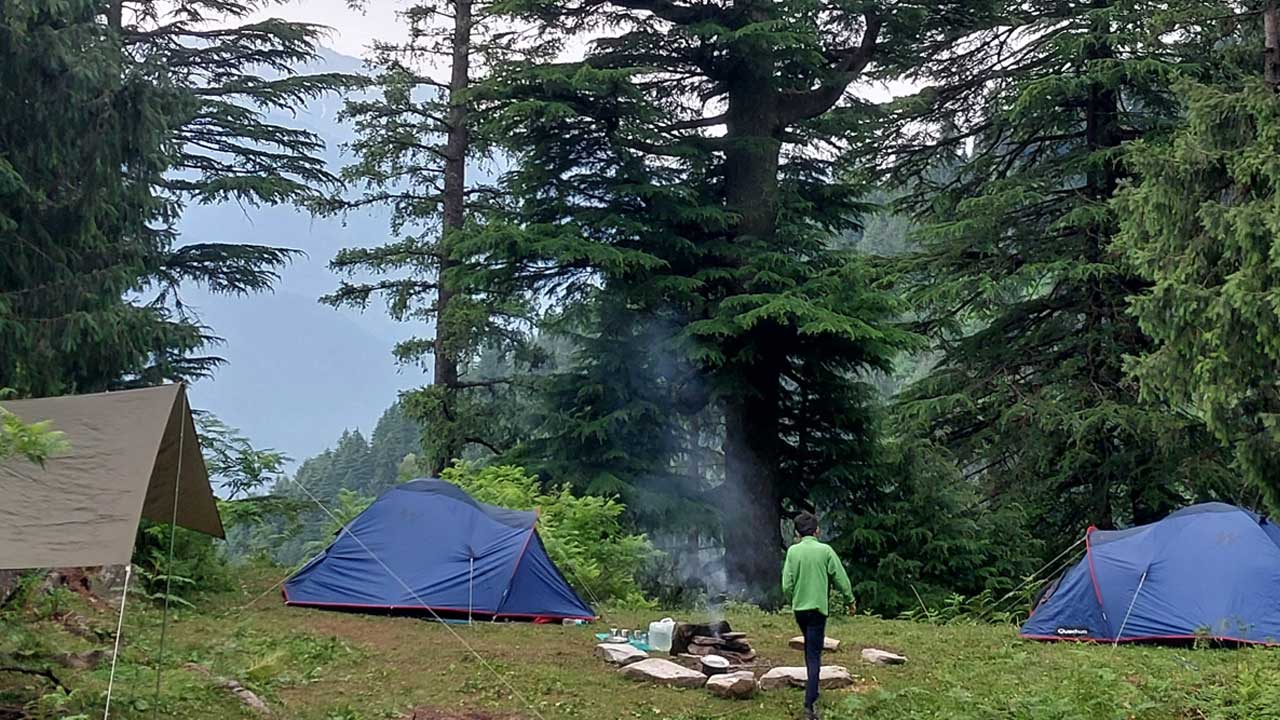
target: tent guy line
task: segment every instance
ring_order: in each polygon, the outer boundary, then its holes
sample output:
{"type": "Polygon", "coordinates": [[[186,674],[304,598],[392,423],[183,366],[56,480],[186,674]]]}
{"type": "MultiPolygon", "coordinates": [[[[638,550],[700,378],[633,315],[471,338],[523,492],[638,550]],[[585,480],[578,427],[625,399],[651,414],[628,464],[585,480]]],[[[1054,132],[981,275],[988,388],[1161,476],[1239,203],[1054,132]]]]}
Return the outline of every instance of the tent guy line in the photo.
{"type": "MultiPolygon", "coordinates": [[[[354,533],[348,533],[344,524],[342,531],[350,537],[394,579],[404,587],[433,617],[443,627],[501,683],[533,713],[538,720],[546,720],[529,699],[517,689],[502,675],[451,626],[420,598],[417,593],[354,533]]],[[[340,519],[303,484],[291,476],[286,476],[296,485],[333,521],[342,524],[340,519]]]]}

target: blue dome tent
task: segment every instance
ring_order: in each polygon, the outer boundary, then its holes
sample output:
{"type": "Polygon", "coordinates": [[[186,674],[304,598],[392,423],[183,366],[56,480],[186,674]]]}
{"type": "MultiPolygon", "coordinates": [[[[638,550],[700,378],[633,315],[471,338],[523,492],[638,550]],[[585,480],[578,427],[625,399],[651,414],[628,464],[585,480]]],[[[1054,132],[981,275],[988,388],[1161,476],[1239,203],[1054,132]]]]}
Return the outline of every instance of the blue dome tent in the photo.
{"type": "Polygon", "coordinates": [[[1208,503],[1185,508],[1155,523],[1117,531],[1088,530],[1085,558],[1068,570],[1044,592],[1019,634],[1028,639],[1115,642],[1178,640],[1204,638],[1249,644],[1280,644],[1280,527],[1250,511],[1222,503],[1208,503]]]}
{"type": "Polygon", "coordinates": [[[284,583],[284,597],[288,605],[357,609],[428,610],[443,616],[543,621],[563,619],[594,620],[594,612],[573,590],[550,559],[536,530],[537,512],[511,510],[477,502],[455,485],[436,479],[418,479],[390,489],[345,527],[331,545],[284,583]]]}

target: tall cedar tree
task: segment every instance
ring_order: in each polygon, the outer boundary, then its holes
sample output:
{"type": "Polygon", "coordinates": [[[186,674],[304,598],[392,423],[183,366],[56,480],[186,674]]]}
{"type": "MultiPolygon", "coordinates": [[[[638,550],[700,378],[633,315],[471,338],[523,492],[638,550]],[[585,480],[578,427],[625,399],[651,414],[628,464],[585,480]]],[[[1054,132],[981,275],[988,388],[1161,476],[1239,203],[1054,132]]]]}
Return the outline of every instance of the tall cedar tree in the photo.
{"type": "Polygon", "coordinates": [[[435,475],[472,445],[498,451],[506,434],[498,430],[484,406],[510,379],[505,377],[476,378],[467,373],[482,348],[521,357],[528,346],[518,329],[525,312],[495,298],[506,297],[492,285],[470,289],[458,275],[460,236],[477,223],[495,198],[492,189],[468,179],[468,171],[484,158],[488,143],[473,121],[472,77],[484,64],[513,51],[512,32],[496,27],[492,3],[485,0],[433,0],[415,5],[400,13],[410,32],[405,44],[378,43],[372,62],[377,71],[377,94],[348,102],[344,115],[356,125],[358,136],[352,147],[359,160],[344,170],[345,179],[365,190],[357,199],[339,198],[328,203],[332,209],[346,211],[377,204],[391,207],[394,240],[380,247],[347,249],[339,253],[330,266],[352,278],[324,300],[331,304],[365,307],[376,297],[384,297],[390,315],[399,321],[421,321],[433,325],[434,337],[410,339],[397,345],[396,356],[402,362],[433,362],[433,385],[408,394],[405,408],[432,430],[423,438],[427,470],[435,475]],[[440,67],[449,79],[443,82],[431,76],[440,67]],[[376,276],[371,282],[355,279],[364,273],[376,276]]]}
{"type": "Polygon", "coordinates": [[[1133,144],[1125,159],[1136,177],[1117,199],[1116,212],[1120,220],[1120,246],[1149,285],[1132,303],[1136,318],[1154,340],[1133,366],[1148,395],[1203,419],[1222,442],[1231,444],[1237,465],[1249,483],[1248,503],[1280,513],[1280,422],[1280,262],[1280,212],[1276,211],[1280,188],[1280,24],[1274,2],[1264,2],[1226,22],[1218,21],[1206,30],[1220,35],[1218,71],[1209,82],[1183,81],[1178,87],[1185,115],[1174,134],[1133,144]]]}
{"type": "Polygon", "coordinates": [[[215,339],[183,305],[177,291],[183,282],[201,283],[217,293],[246,293],[269,288],[291,251],[245,243],[178,244],[174,226],[185,201],[273,203],[300,200],[315,186],[334,181],[314,155],[321,145],[314,135],[268,123],[264,111],[289,108],[343,82],[336,76],[295,77],[293,67],[314,57],[319,28],[280,21],[244,22],[264,4],[256,2],[113,3],[80,1],[61,3],[17,0],[0,5],[0,97],[0,242],[7,248],[0,266],[0,383],[28,396],[85,391],[203,376],[220,360],[199,354],[215,339]]]}
{"type": "Polygon", "coordinates": [[[776,594],[783,507],[808,505],[813,487],[859,479],[859,461],[836,451],[868,442],[864,389],[852,376],[869,368],[884,367],[907,338],[886,325],[890,303],[872,290],[854,258],[831,250],[829,238],[856,225],[861,189],[837,176],[831,150],[857,129],[863,115],[848,90],[855,81],[887,77],[984,16],[982,4],[795,0],[686,3],[667,0],[573,0],[509,4],[517,22],[532,22],[542,34],[564,33],[571,40],[602,32],[577,62],[539,62],[508,70],[495,117],[517,161],[509,186],[520,203],[524,239],[502,236],[474,249],[489,260],[505,257],[563,298],[593,293],[646,319],[680,319],[675,343],[699,372],[699,387],[723,419],[724,483],[720,490],[730,582],[758,599],[776,594]]]}
{"type": "Polygon", "coordinates": [[[1152,348],[1132,314],[1129,298],[1149,285],[1125,264],[1113,245],[1118,222],[1110,204],[1125,174],[1120,157],[1127,142],[1166,134],[1180,113],[1171,88],[1176,75],[1206,73],[1207,45],[1193,21],[1222,11],[1213,3],[1183,3],[1172,13],[1164,2],[1094,0],[1088,3],[1017,3],[1010,24],[966,39],[922,68],[935,84],[903,102],[906,120],[886,149],[898,160],[899,181],[916,191],[906,202],[927,225],[919,237],[924,248],[905,263],[905,278],[923,330],[936,338],[941,356],[933,370],[904,393],[898,410],[909,435],[931,439],[986,491],[988,504],[1022,503],[1032,509],[1033,527],[1055,542],[1090,523],[1102,527],[1151,521],[1189,500],[1233,493],[1216,444],[1196,420],[1161,403],[1142,400],[1124,360],[1152,348]]]}
{"type": "Polygon", "coordinates": [[[707,496],[708,476],[695,461],[680,465],[681,455],[710,466],[693,433],[706,403],[702,392],[680,392],[689,377],[689,364],[679,362],[681,348],[673,340],[677,329],[653,315],[641,316],[617,297],[615,285],[590,293],[539,324],[540,334],[571,345],[571,353],[530,384],[534,389],[519,443],[505,458],[555,484],[567,483],[587,494],[622,498],[631,520],[647,530],[670,532],[694,529],[714,535],[714,510],[707,496]]]}

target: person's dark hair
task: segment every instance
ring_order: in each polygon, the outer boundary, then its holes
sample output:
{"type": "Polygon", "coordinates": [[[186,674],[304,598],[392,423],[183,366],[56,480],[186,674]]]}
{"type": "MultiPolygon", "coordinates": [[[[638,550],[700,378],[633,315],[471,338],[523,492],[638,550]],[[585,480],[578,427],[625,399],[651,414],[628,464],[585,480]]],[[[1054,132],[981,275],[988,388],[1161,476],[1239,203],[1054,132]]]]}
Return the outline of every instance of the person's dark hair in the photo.
{"type": "Polygon", "coordinates": [[[794,525],[796,533],[801,536],[810,536],[815,535],[818,529],[818,519],[813,513],[807,512],[802,512],[794,518],[794,525]]]}

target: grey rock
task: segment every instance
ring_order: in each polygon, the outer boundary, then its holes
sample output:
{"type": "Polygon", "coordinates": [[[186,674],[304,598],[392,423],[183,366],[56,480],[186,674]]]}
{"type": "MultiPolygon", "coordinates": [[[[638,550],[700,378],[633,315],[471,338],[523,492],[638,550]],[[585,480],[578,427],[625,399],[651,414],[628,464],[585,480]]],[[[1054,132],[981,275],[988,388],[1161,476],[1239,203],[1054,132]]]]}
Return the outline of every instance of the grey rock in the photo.
{"type": "Polygon", "coordinates": [[[712,694],[729,699],[746,699],[751,697],[755,694],[757,687],[754,675],[750,670],[712,676],[707,680],[706,687],[712,694]]]}
{"type": "MultiPolygon", "coordinates": [[[[759,687],[762,691],[774,690],[789,687],[804,687],[807,680],[807,672],[805,667],[775,667],[767,672],[760,678],[759,687]]],[[[855,683],[854,678],[844,666],[821,666],[818,686],[823,689],[836,689],[850,686],[855,683]]]]}
{"type": "Polygon", "coordinates": [[[906,657],[882,650],[871,648],[864,648],[861,653],[862,657],[866,662],[878,665],[898,665],[903,664],[908,661],[906,657]]]}
{"type": "MultiPolygon", "coordinates": [[[[829,652],[834,652],[839,650],[841,644],[839,640],[825,636],[824,641],[824,651],[829,652]]],[[[790,647],[796,650],[804,650],[804,637],[798,636],[789,641],[790,647]]]]}
{"type": "Polygon", "coordinates": [[[619,671],[623,676],[634,680],[672,687],[697,688],[706,685],[707,678],[703,673],[690,669],[668,660],[657,658],[649,658],[625,666],[619,671]]]}
{"type": "Polygon", "coordinates": [[[596,646],[595,655],[611,665],[625,666],[643,660],[649,657],[647,653],[627,643],[601,643],[596,646]]]}

